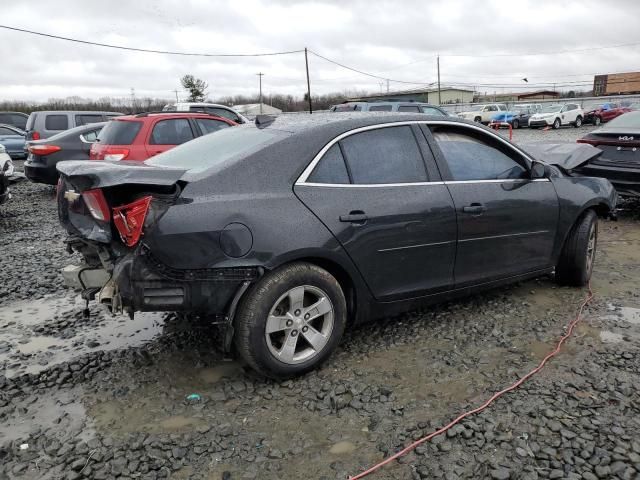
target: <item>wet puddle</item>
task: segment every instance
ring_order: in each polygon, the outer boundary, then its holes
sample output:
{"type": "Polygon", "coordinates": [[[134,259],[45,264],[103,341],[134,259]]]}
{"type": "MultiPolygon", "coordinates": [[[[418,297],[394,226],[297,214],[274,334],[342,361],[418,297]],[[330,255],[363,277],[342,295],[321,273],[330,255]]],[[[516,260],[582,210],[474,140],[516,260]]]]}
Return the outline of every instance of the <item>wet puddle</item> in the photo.
{"type": "Polygon", "coordinates": [[[92,351],[105,351],[141,345],[149,341],[162,332],[164,314],[158,313],[138,313],[133,321],[124,316],[96,315],[95,321],[84,324],[79,323],[79,312],[84,308],[84,304],[79,297],[50,297],[38,300],[18,302],[0,307],[0,365],[7,377],[29,373],[37,373],[53,365],[69,361],[92,351]],[[41,334],[50,324],[68,321],[69,326],[56,332],[56,336],[41,334]]]}
{"type": "Polygon", "coordinates": [[[640,325],[640,308],[624,307],[619,307],[615,312],[622,320],[635,325],[640,325]]]}

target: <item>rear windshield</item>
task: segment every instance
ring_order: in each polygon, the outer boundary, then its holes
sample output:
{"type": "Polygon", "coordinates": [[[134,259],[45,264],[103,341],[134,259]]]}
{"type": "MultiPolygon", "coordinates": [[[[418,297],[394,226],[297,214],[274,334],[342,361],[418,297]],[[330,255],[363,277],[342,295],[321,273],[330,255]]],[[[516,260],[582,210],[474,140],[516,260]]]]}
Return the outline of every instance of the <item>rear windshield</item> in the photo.
{"type": "Polygon", "coordinates": [[[98,137],[98,141],[102,144],[113,145],[131,145],[141,128],[143,122],[137,121],[122,121],[112,120],[103,128],[98,137]]]}
{"type": "Polygon", "coordinates": [[[640,129],[640,111],[626,113],[614,119],[607,123],[605,129],[612,129],[625,128],[640,129]]]}
{"type": "Polygon", "coordinates": [[[205,135],[147,160],[145,163],[152,165],[167,166],[187,169],[192,173],[198,173],[213,167],[221,166],[228,161],[234,158],[251,153],[272,143],[283,136],[283,132],[276,130],[259,129],[252,126],[250,127],[237,127],[220,130],[213,135],[205,135]]]}

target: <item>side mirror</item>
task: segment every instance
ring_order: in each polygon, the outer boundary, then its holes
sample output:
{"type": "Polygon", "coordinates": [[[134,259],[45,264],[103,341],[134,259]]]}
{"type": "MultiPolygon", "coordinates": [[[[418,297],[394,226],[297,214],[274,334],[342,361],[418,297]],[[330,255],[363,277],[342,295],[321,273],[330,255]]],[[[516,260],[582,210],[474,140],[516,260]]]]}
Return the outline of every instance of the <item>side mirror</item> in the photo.
{"type": "Polygon", "coordinates": [[[531,179],[539,179],[546,178],[547,174],[547,169],[545,164],[541,162],[535,161],[533,161],[530,172],[531,174],[531,179]]]}

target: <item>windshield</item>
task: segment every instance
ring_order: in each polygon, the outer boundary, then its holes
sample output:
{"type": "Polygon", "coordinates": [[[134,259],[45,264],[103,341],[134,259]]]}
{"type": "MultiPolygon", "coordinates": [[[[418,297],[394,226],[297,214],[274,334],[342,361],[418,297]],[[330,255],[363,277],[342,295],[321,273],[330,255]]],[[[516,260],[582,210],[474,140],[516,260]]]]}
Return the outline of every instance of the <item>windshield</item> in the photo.
{"type": "Polygon", "coordinates": [[[221,130],[211,134],[203,136],[160,154],[144,162],[151,165],[177,167],[186,169],[193,173],[198,173],[213,167],[220,167],[230,160],[250,153],[266,146],[284,135],[282,131],[270,129],[260,129],[253,126],[246,127],[235,127],[221,130]]]}
{"type": "Polygon", "coordinates": [[[550,105],[542,108],[541,113],[551,113],[558,112],[562,109],[562,105],[550,105]]]}
{"type": "Polygon", "coordinates": [[[612,129],[629,128],[636,129],[640,128],[640,111],[636,111],[632,112],[626,113],[608,122],[605,128],[608,129],[612,129]]]}

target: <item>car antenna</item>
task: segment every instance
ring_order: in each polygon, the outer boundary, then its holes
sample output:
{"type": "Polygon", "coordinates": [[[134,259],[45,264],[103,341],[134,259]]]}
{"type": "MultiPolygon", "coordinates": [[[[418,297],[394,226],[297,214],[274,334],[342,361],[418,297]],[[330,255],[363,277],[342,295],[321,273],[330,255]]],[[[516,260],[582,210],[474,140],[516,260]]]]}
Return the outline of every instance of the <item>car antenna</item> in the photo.
{"type": "Polygon", "coordinates": [[[266,127],[275,121],[275,116],[262,114],[263,115],[257,115],[255,119],[255,124],[258,128],[262,128],[266,127]]]}

